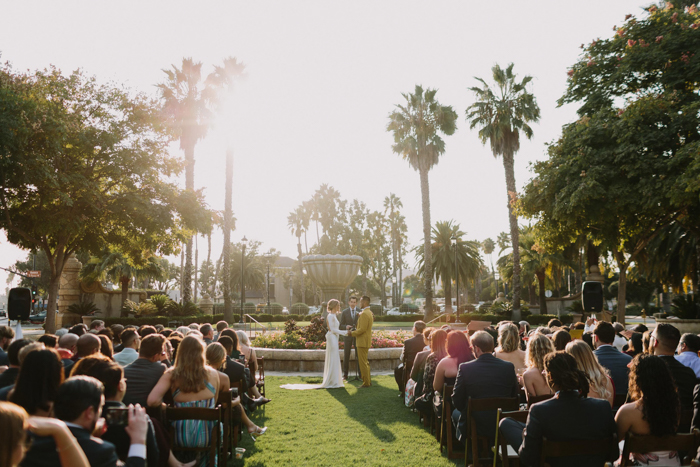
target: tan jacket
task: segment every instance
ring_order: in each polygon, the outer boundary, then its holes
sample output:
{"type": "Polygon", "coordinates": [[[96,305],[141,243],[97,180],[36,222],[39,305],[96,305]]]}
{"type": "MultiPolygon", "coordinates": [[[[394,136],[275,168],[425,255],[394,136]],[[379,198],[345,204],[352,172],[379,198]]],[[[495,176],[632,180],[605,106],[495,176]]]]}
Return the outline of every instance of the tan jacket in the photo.
{"type": "Polygon", "coordinates": [[[356,330],[352,332],[352,337],[356,337],[356,347],[371,348],[372,336],[373,315],[369,307],[366,307],[359,316],[356,330]]]}

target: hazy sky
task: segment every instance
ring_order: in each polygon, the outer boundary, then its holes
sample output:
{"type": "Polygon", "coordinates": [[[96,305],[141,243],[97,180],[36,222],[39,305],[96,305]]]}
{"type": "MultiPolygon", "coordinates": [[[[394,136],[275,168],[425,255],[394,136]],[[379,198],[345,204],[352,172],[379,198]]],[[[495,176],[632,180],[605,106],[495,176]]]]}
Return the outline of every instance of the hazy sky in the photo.
{"type": "MultiPolygon", "coordinates": [[[[474,100],[467,88],[475,85],[474,75],[490,79],[490,66],[515,62],[515,73],[533,75],[532,90],[542,110],[532,141],[522,141],[514,172],[519,189],[530,179],[529,164],[545,157],[545,144],[557,138],[563,125],[575,119],[575,107],[557,108],[556,101],[566,88],[566,70],[578,59],[581,44],[598,37],[609,37],[627,13],[638,14],[650,1],[628,0],[575,2],[558,0],[479,2],[465,0],[420,2],[397,1],[137,2],[65,2],[0,0],[0,54],[17,69],[39,69],[52,64],[66,72],[80,68],[104,81],[112,80],[136,90],[156,95],[154,85],[164,79],[162,70],[188,56],[203,62],[206,74],[226,56],[235,56],[247,65],[248,79],[239,85],[232,118],[219,123],[196,148],[195,185],[204,188],[210,207],[223,210],[225,146],[228,137],[235,150],[233,208],[239,224],[232,241],[245,237],[262,241],[262,249],[275,248],[292,257],[296,256],[296,239],[287,228],[287,215],[323,183],[330,183],[346,199],[360,198],[371,209],[382,209],[383,198],[392,192],[401,197],[412,246],[423,241],[419,175],[391,150],[392,139],[386,128],[389,113],[416,84],[439,89],[437,99],[460,114],[457,133],[445,138],[447,151],[430,174],[431,221],[455,219],[471,239],[484,240],[508,229],[504,168],[468,127],[463,112],[474,100]]],[[[0,237],[0,266],[7,267],[26,255],[0,237]]],[[[221,255],[222,234],[216,232],[212,256],[221,255]]],[[[200,260],[206,253],[206,240],[200,239],[200,260]]],[[[7,276],[0,270],[0,286],[7,276]]]]}

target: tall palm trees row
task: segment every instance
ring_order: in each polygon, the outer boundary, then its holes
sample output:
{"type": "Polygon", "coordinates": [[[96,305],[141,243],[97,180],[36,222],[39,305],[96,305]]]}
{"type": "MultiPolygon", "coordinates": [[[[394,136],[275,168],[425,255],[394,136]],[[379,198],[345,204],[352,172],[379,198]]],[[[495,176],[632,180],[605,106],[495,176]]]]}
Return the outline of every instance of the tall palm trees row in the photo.
{"type": "MultiPolygon", "coordinates": [[[[539,121],[540,111],[533,94],[527,91],[527,84],[533,79],[528,75],[518,82],[511,63],[504,70],[497,64],[491,69],[495,86],[491,86],[480,78],[475,78],[482,86],[470,88],[477,100],[466,109],[466,117],[471,129],[478,128],[478,135],[483,144],[489,143],[494,157],[502,157],[505,173],[511,242],[513,246],[513,319],[520,319],[520,297],[521,291],[520,274],[519,231],[514,206],[517,196],[514,172],[514,157],[520,147],[520,133],[530,140],[534,132],[528,123],[539,121]]],[[[426,296],[426,319],[432,316],[432,291],[433,265],[431,239],[429,184],[428,173],[439,161],[446,149],[441,135],[452,135],[456,130],[457,113],[449,106],[442,105],[435,97],[437,90],[416,85],[413,93],[403,93],[404,103],[398,105],[390,115],[387,130],[393,133],[394,141],[392,149],[419,172],[422,200],[423,224],[423,259],[426,296]]]]}

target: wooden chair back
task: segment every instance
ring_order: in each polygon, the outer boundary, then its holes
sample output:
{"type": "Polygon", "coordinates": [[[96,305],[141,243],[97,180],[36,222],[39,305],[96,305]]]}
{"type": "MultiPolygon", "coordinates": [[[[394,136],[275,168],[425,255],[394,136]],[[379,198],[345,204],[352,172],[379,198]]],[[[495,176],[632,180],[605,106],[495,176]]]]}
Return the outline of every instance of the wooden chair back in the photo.
{"type": "Polygon", "coordinates": [[[227,391],[220,391],[217,403],[221,407],[222,433],[222,446],[221,453],[224,454],[219,456],[219,467],[225,467],[228,459],[229,452],[233,452],[231,431],[232,429],[232,402],[234,398],[232,388],[227,391]]]}
{"type": "Polygon", "coordinates": [[[660,437],[651,435],[634,435],[628,432],[625,438],[625,442],[621,460],[620,467],[624,467],[632,465],[629,459],[631,453],[642,454],[659,451],[679,451],[688,453],[688,457],[684,459],[682,465],[691,465],[692,458],[697,452],[698,446],[700,446],[700,432],[696,429],[691,433],[685,433],[672,435],[668,435],[660,437]]]}
{"type": "Polygon", "coordinates": [[[222,411],[220,405],[215,408],[175,407],[167,407],[165,411],[166,425],[170,431],[171,439],[172,451],[177,452],[185,452],[208,453],[209,457],[208,464],[209,467],[216,467],[216,460],[221,440],[221,434],[220,427],[222,419],[222,411]],[[210,441],[208,446],[198,447],[178,446],[175,441],[175,436],[173,422],[179,421],[190,420],[214,422],[210,436],[210,441]]]}
{"type": "Polygon", "coordinates": [[[555,395],[553,394],[543,394],[545,395],[527,397],[527,404],[528,410],[532,405],[549,399],[553,397],[555,395]]]}
{"type": "MultiPolygon", "coordinates": [[[[477,435],[477,429],[476,422],[473,417],[475,412],[488,411],[497,411],[499,408],[506,411],[517,411],[519,408],[519,396],[506,398],[483,398],[479,399],[469,398],[467,408],[467,441],[465,444],[465,462],[468,457],[469,447],[471,441],[472,457],[474,465],[478,465],[483,457],[480,455],[479,442],[488,450],[489,443],[488,438],[477,435]]],[[[486,459],[490,462],[492,458],[486,459]]]]}
{"type": "Polygon", "coordinates": [[[265,398],[265,384],[264,361],[264,356],[262,357],[257,357],[258,377],[256,382],[256,386],[257,386],[260,393],[265,398]]]}
{"type": "Polygon", "coordinates": [[[496,466],[497,459],[500,458],[503,467],[509,467],[510,463],[516,463],[519,458],[518,454],[507,442],[500,429],[500,422],[505,418],[511,418],[522,423],[526,423],[529,414],[529,410],[521,411],[503,411],[498,408],[497,417],[497,429],[494,450],[494,467],[496,466]]]}
{"type": "Polygon", "coordinates": [[[561,441],[551,441],[544,436],[542,445],[540,465],[545,466],[549,465],[546,461],[547,458],[553,458],[573,456],[588,456],[597,455],[606,457],[611,453],[618,449],[617,435],[615,434],[607,438],[595,439],[584,439],[561,441]]]}
{"type": "Polygon", "coordinates": [[[460,458],[465,455],[462,451],[454,451],[454,447],[458,442],[455,436],[454,429],[452,422],[452,417],[453,407],[451,403],[451,396],[454,389],[453,385],[444,384],[442,396],[443,402],[440,433],[440,447],[441,453],[444,445],[446,447],[448,459],[460,458]]]}

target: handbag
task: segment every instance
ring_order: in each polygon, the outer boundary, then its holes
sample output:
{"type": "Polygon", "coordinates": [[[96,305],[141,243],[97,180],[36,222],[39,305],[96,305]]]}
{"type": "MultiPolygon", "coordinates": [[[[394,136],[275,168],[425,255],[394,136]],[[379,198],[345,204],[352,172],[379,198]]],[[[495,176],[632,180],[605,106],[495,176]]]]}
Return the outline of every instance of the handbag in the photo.
{"type": "Polygon", "coordinates": [[[412,407],[414,403],[415,399],[415,393],[416,383],[413,379],[409,379],[406,384],[404,393],[405,399],[405,403],[406,407],[412,407]]]}

